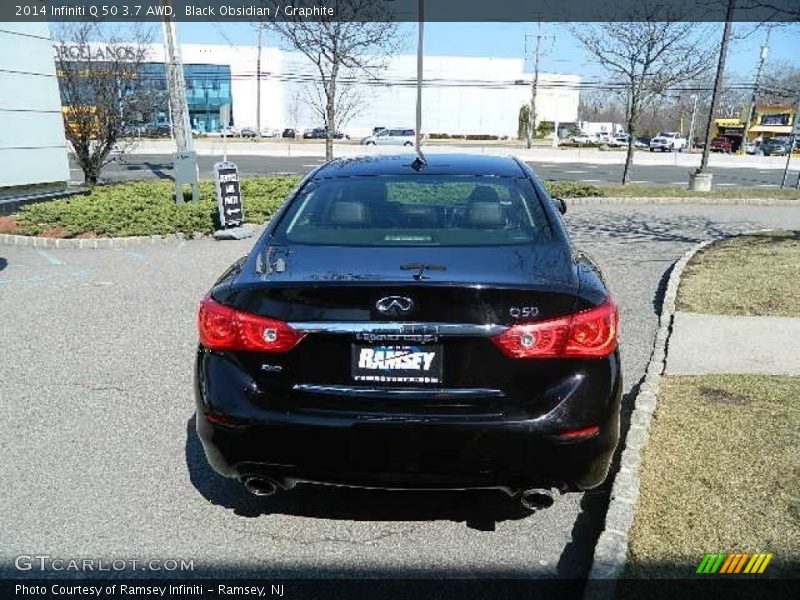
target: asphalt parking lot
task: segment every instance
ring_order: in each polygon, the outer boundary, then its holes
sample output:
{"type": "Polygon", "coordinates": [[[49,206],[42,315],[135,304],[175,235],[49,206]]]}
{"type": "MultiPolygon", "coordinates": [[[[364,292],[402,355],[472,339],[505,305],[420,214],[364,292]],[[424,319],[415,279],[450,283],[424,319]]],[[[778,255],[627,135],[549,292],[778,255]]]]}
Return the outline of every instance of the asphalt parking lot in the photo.
{"type": "MultiPolygon", "coordinates": [[[[0,246],[0,350],[2,357],[0,385],[6,422],[0,433],[0,476],[6,488],[0,510],[0,565],[12,577],[14,556],[34,553],[65,557],[193,559],[196,570],[181,575],[206,577],[223,574],[319,577],[395,576],[400,577],[584,577],[589,569],[594,540],[602,525],[606,491],[562,496],[552,508],[530,515],[491,494],[386,492],[301,487],[277,498],[256,498],[210,472],[194,432],[192,378],[196,307],[203,293],[232,260],[247,252],[253,241],[224,242],[195,240],[116,250],[41,249],[0,246]],[[477,518],[496,520],[496,529],[474,526],[477,518]]],[[[573,206],[566,217],[574,239],[602,264],[621,309],[623,366],[627,402],[643,374],[656,329],[661,290],[669,267],[694,242],[732,232],[767,227],[800,228],[800,212],[788,206],[573,206]]]]}
{"type": "MultiPolygon", "coordinates": [[[[576,162],[550,162],[546,160],[528,160],[542,179],[581,181],[589,183],[619,183],[622,176],[623,164],[594,164],[588,161],[576,162]]],[[[122,161],[112,163],[104,169],[103,177],[109,181],[128,181],[146,179],[172,179],[171,155],[165,154],[131,154],[122,161]]],[[[229,159],[237,164],[243,176],[282,174],[303,175],[324,162],[321,158],[309,157],[261,156],[249,155],[230,155],[229,159]]],[[[714,168],[715,182],[716,187],[777,187],[781,184],[782,169],[753,167],[747,168],[714,168]]],[[[678,164],[634,164],[632,183],[685,187],[688,182],[689,167],[678,164]]],[[[198,159],[201,178],[213,178],[213,164],[222,158],[200,155],[198,159]]],[[[72,177],[77,181],[83,180],[80,170],[74,162],[71,166],[72,177]]],[[[789,180],[790,184],[794,183],[795,174],[791,173],[789,180]]]]}

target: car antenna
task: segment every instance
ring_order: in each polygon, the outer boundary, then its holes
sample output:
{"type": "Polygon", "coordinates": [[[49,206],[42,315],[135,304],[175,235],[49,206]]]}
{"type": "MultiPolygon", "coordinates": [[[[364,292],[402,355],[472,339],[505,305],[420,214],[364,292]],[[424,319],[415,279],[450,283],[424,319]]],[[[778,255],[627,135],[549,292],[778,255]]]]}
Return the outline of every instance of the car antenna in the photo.
{"type": "Polygon", "coordinates": [[[424,0],[419,0],[418,9],[418,35],[417,58],[417,88],[416,111],[415,145],[416,157],[410,166],[415,170],[419,171],[427,165],[427,161],[421,149],[422,100],[423,61],[424,35],[424,0]]]}

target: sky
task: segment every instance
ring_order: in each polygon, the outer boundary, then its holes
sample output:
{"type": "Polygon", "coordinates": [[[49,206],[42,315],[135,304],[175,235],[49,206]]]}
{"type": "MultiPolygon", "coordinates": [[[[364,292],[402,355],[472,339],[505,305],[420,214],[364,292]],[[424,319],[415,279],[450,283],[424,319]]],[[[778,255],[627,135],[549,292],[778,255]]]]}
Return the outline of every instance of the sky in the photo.
{"type": "MultiPolygon", "coordinates": [[[[484,56],[509,58],[523,56],[525,51],[525,34],[539,32],[536,23],[425,23],[425,53],[429,55],[484,56]]],[[[564,24],[548,23],[541,25],[541,33],[545,35],[539,67],[543,72],[576,74],[586,78],[602,76],[604,72],[580,47],[564,24]]],[[[182,22],[178,24],[180,41],[186,43],[231,44],[256,45],[256,31],[249,23],[212,23],[182,22]]],[[[766,31],[745,23],[736,23],[734,27],[735,38],[728,54],[728,73],[735,74],[746,80],[753,79],[766,31]]],[[[788,62],[800,66],[800,23],[771,29],[767,62],[788,62]]],[[[416,53],[416,24],[403,23],[402,27],[407,41],[405,53],[416,53]]],[[[722,23],[707,24],[711,35],[722,37],[722,23]]],[[[269,46],[281,46],[274,33],[268,32],[265,44],[269,46]]],[[[528,52],[533,40],[528,40],[528,52]]]]}

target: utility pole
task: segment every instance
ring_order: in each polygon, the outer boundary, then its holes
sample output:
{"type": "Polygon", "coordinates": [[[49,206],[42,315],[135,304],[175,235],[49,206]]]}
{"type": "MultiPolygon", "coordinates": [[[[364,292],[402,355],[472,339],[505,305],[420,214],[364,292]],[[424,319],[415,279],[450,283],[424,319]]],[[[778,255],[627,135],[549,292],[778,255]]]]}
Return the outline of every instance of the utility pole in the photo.
{"type": "MultiPolygon", "coordinates": [[[[176,202],[183,203],[183,190],[185,185],[190,185],[194,201],[199,201],[199,177],[186,96],[185,79],[175,23],[172,19],[164,14],[163,30],[165,49],[165,64],[174,137],[176,141],[176,153],[174,157],[174,169],[176,189],[176,202]]],[[[172,0],[161,0],[161,5],[166,8],[165,13],[175,14],[172,0]]]]}
{"type": "MultiPolygon", "coordinates": [[[[799,98],[796,104],[792,139],[786,161],[781,184],[781,188],[785,188],[792,155],[797,145],[798,137],[800,137],[800,100],[799,98]]],[[[800,172],[798,172],[798,177],[795,187],[800,190],[800,172]]]]}
{"type": "Polygon", "coordinates": [[[694,134],[696,119],[696,115],[698,98],[698,94],[694,94],[691,96],[693,99],[693,106],[690,124],[688,137],[689,149],[694,149],[694,134]]]}
{"type": "Polygon", "coordinates": [[[529,116],[526,141],[526,145],[528,149],[532,147],[532,139],[535,134],[537,126],[537,107],[536,109],[538,88],[540,58],[541,54],[541,43],[543,38],[556,38],[553,36],[548,36],[541,34],[541,23],[539,23],[537,34],[525,34],[525,43],[526,47],[525,52],[527,56],[527,41],[528,37],[534,37],[535,41],[533,53],[533,77],[531,81],[531,95],[529,116]]]}
{"type": "Polygon", "coordinates": [[[261,101],[262,83],[261,79],[262,59],[262,39],[264,27],[264,23],[260,21],[256,24],[258,31],[257,60],[256,65],[256,73],[257,89],[256,93],[257,109],[256,122],[257,137],[262,138],[261,101]]]}
{"type": "Polygon", "coordinates": [[[768,53],[768,48],[769,38],[771,31],[771,27],[767,25],[766,37],[764,43],[761,47],[759,63],[757,68],[754,85],[746,119],[743,134],[742,144],[740,149],[743,154],[747,143],[752,120],[754,115],[757,100],[757,96],[760,80],[761,73],[768,53]]]}
{"type": "Polygon", "coordinates": [[[719,97],[721,93],[727,52],[731,34],[733,13],[735,9],[735,0],[728,0],[725,22],[721,44],[718,64],[705,133],[703,151],[700,166],[690,178],[690,189],[694,191],[711,191],[712,174],[706,172],[710,150],[710,143],[712,136],[712,128],[714,124],[714,119],[719,103],[719,97]]]}

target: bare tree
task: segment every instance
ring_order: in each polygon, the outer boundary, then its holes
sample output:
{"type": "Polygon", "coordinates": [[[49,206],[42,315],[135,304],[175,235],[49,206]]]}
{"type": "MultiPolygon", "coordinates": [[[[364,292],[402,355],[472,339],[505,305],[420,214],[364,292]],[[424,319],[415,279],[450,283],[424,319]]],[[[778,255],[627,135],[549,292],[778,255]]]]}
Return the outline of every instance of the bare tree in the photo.
{"type": "Polygon", "coordinates": [[[74,157],[84,174],[85,183],[96,185],[103,167],[123,154],[130,142],[124,139],[127,125],[152,109],[153,93],[142,73],[141,67],[147,56],[147,45],[151,40],[151,31],[140,27],[127,27],[123,30],[103,27],[96,22],[62,23],[54,27],[53,36],[57,43],[56,62],[63,107],[66,139],[70,142],[74,157]]]}
{"type": "Polygon", "coordinates": [[[400,45],[400,34],[396,23],[392,21],[384,0],[333,0],[331,4],[335,16],[329,20],[314,21],[298,16],[294,20],[273,22],[272,26],[289,46],[303,54],[313,65],[319,78],[318,90],[308,95],[309,102],[322,119],[326,128],[326,159],[330,160],[333,156],[333,136],[346,120],[354,114],[359,98],[354,80],[358,78],[373,78],[400,45]]]}
{"type": "Polygon", "coordinates": [[[629,141],[622,183],[628,183],[634,152],[634,139],[640,117],[645,107],[675,85],[697,76],[709,66],[711,55],[704,49],[697,23],[679,21],[681,15],[673,13],[669,5],[643,0],[629,17],[630,22],[618,22],[578,25],[571,27],[572,33],[586,49],[609,73],[613,78],[622,80],[627,86],[625,109],[629,141]]]}

